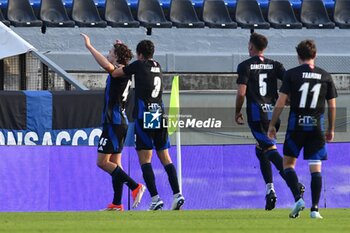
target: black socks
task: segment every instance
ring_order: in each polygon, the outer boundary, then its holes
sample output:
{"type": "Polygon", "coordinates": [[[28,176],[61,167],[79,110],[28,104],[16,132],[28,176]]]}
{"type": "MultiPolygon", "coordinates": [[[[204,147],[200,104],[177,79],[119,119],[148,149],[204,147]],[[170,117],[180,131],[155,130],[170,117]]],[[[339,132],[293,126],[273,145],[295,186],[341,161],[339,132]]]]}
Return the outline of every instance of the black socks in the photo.
{"type": "Polygon", "coordinates": [[[141,167],[143,173],[143,177],[146,184],[148,190],[149,190],[151,197],[158,195],[158,193],[155,182],[155,178],[151,163],[145,163],[147,164],[143,164],[141,167]]]}
{"type": "Polygon", "coordinates": [[[175,167],[171,162],[170,164],[169,164],[165,166],[164,167],[168,175],[168,179],[172,189],[174,195],[180,192],[179,187],[177,176],[177,173],[175,167]]]}

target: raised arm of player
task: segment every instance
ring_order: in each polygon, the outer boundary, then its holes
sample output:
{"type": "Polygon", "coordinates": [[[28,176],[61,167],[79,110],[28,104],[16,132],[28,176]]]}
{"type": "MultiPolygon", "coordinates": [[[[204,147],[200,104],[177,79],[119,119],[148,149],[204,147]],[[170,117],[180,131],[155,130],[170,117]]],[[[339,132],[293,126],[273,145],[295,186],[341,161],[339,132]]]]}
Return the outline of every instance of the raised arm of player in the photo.
{"type": "Polygon", "coordinates": [[[327,142],[329,142],[333,141],[334,137],[335,124],[336,112],[336,99],[334,98],[327,100],[328,108],[328,128],[326,134],[326,138],[327,142]]]}
{"type": "Polygon", "coordinates": [[[92,46],[90,39],[87,35],[82,33],[81,35],[84,39],[86,48],[88,49],[95,59],[98,64],[109,73],[111,73],[115,70],[115,66],[111,63],[108,60],[105,56],[104,56],[97,50],[92,46]]]}
{"type": "Polygon", "coordinates": [[[281,114],[286,103],[288,99],[288,95],[280,92],[279,97],[276,103],[273,111],[272,118],[269,125],[268,133],[268,137],[271,139],[275,139],[276,137],[276,130],[275,126],[281,114]]]}
{"type": "Polygon", "coordinates": [[[240,125],[244,124],[244,120],[243,116],[241,112],[242,108],[245,98],[246,93],[247,85],[243,84],[239,84],[236,96],[236,100],[235,115],[235,122],[240,125]]]}
{"type": "Polygon", "coordinates": [[[112,77],[116,78],[121,77],[125,75],[125,73],[123,69],[123,67],[120,67],[116,69],[111,73],[112,77]]]}

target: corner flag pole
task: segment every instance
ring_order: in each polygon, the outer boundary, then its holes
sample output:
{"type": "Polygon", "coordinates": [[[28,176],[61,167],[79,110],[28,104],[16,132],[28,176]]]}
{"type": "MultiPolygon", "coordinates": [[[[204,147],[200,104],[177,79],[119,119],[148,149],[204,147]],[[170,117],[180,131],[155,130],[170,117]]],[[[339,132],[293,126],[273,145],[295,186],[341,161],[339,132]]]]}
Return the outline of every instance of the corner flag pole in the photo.
{"type": "Polygon", "coordinates": [[[178,125],[178,120],[180,111],[179,90],[179,76],[174,76],[172,83],[172,88],[170,97],[169,112],[169,126],[168,131],[170,136],[171,135],[175,132],[176,132],[176,137],[177,157],[177,173],[180,192],[182,193],[182,170],[181,149],[181,142],[180,131],[178,125]]]}
{"type": "Polygon", "coordinates": [[[179,185],[180,193],[182,193],[182,162],[181,147],[181,143],[180,130],[178,127],[176,134],[176,139],[177,157],[177,173],[179,185]]]}

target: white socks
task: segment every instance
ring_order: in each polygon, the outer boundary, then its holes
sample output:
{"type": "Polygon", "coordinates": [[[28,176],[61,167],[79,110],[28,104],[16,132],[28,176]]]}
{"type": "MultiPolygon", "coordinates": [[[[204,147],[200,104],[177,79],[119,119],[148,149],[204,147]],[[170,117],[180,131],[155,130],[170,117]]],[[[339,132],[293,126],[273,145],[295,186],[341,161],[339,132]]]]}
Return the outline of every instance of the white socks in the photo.
{"type": "Polygon", "coordinates": [[[160,199],[159,195],[156,195],[152,197],[151,196],[152,202],[156,202],[160,199]]]}
{"type": "Polygon", "coordinates": [[[274,188],[274,184],[273,183],[269,183],[267,184],[266,185],[266,195],[270,193],[271,190],[275,192],[274,188]]]}

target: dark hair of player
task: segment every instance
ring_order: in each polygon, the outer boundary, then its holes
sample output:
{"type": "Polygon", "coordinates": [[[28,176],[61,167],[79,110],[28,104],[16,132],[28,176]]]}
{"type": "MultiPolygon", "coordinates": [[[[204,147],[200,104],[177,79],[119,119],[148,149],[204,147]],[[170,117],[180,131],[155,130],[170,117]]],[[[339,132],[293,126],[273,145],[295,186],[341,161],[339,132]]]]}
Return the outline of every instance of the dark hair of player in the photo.
{"type": "Polygon", "coordinates": [[[117,57],[118,58],[117,60],[118,64],[127,65],[128,65],[129,61],[131,60],[133,56],[132,52],[125,44],[121,44],[117,43],[118,44],[114,44],[114,53],[117,57]]]}
{"type": "Polygon", "coordinates": [[[303,40],[305,41],[301,41],[296,48],[297,53],[300,59],[303,60],[307,60],[314,59],[316,56],[316,46],[314,41],[312,40],[303,40]]]}
{"type": "Polygon", "coordinates": [[[250,38],[249,42],[259,51],[263,51],[267,46],[268,45],[268,41],[266,37],[260,34],[256,33],[252,33],[250,37],[250,38]]]}
{"type": "Polygon", "coordinates": [[[145,59],[148,59],[153,58],[154,50],[154,45],[152,41],[148,40],[143,40],[139,42],[136,49],[137,54],[142,54],[145,59]]]}

